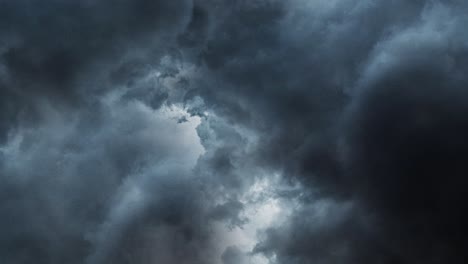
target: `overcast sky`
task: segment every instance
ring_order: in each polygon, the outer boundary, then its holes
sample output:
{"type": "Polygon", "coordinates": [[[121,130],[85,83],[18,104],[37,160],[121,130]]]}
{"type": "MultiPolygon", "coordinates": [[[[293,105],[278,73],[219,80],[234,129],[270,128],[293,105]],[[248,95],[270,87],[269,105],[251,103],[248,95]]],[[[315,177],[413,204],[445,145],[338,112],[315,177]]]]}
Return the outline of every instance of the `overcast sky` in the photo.
{"type": "Polygon", "coordinates": [[[447,264],[464,264],[468,258],[468,75],[468,1],[462,0],[79,0],[0,0],[0,264],[447,264]]]}

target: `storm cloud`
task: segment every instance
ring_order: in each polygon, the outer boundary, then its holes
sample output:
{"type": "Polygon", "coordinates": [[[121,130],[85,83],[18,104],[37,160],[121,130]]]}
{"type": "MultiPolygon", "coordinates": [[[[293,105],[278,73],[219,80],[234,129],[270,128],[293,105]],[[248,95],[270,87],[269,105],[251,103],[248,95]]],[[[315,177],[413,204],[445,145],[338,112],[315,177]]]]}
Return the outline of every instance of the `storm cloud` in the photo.
{"type": "Polygon", "coordinates": [[[468,5],[464,1],[304,0],[191,0],[163,1],[157,0],[73,1],[0,0],[0,222],[0,262],[5,263],[97,263],[232,263],[241,264],[324,263],[463,263],[467,256],[467,194],[468,132],[468,35],[466,29],[468,5]]]}

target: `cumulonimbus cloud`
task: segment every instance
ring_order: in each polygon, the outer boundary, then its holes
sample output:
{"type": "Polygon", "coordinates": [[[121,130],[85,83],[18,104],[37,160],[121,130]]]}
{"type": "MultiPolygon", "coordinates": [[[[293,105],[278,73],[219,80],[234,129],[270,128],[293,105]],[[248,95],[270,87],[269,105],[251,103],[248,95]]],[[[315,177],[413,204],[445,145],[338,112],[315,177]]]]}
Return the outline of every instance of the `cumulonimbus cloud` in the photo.
{"type": "Polygon", "coordinates": [[[263,0],[93,1],[24,0],[14,1],[0,0],[0,239],[0,261],[7,263],[259,263],[462,263],[466,256],[466,181],[464,176],[468,159],[467,130],[467,35],[465,31],[467,5],[462,1],[263,0]]]}

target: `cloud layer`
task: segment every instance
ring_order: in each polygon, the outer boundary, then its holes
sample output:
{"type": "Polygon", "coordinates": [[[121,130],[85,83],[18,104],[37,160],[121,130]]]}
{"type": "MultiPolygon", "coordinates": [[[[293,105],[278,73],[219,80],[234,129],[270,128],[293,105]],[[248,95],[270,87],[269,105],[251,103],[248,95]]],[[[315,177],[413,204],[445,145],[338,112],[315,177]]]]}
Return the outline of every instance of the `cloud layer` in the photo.
{"type": "Polygon", "coordinates": [[[444,1],[269,0],[85,1],[36,0],[0,1],[0,235],[0,261],[6,263],[85,263],[89,264],[120,263],[220,263],[229,264],[298,263],[463,263],[467,256],[466,174],[468,161],[468,145],[464,137],[468,132],[468,77],[468,36],[465,31],[467,4],[458,0],[444,1]]]}

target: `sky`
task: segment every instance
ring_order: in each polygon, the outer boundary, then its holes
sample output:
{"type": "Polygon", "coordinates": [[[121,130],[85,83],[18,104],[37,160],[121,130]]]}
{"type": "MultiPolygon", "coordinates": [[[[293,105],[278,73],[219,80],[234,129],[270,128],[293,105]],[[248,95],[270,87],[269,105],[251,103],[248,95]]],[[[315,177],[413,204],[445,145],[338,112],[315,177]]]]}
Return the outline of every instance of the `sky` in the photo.
{"type": "Polygon", "coordinates": [[[15,0],[0,0],[0,263],[13,264],[423,264],[465,263],[468,256],[468,179],[468,32],[468,2],[459,0],[15,0]]]}

